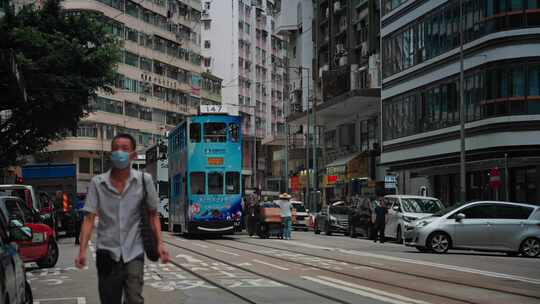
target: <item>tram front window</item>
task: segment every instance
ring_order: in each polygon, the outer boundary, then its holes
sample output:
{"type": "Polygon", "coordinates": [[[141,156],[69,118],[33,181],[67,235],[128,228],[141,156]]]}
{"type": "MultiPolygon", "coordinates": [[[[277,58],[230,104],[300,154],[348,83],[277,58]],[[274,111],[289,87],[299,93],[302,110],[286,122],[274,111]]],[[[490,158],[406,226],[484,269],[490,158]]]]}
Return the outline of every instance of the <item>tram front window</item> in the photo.
{"type": "Polygon", "coordinates": [[[205,194],[205,174],[202,172],[192,172],[190,175],[190,184],[191,194],[196,195],[201,195],[205,194]]]}
{"type": "Polygon", "coordinates": [[[208,194],[223,194],[223,174],[218,172],[210,172],[212,173],[208,173],[208,194]]]}
{"type": "Polygon", "coordinates": [[[227,125],[224,123],[205,123],[204,126],[204,138],[205,142],[226,142],[226,137],[227,125]]]}

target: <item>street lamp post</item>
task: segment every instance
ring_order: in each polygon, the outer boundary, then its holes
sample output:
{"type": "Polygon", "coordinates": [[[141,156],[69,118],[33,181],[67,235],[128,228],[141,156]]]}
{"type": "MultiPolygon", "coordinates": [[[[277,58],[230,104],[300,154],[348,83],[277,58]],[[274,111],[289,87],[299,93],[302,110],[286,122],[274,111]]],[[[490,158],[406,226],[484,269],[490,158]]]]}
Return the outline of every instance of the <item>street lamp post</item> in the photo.
{"type": "MultiPolygon", "coordinates": [[[[306,187],[306,193],[305,202],[306,206],[310,206],[309,203],[310,199],[309,197],[311,185],[309,160],[310,156],[309,149],[310,145],[309,141],[310,127],[310,100],[313,98],[310,98],[310,70],[308,67],[300,66],[287,66],[286,69],[297,69],[300,76],[300,88],[302,92],[302,103],[304,98],[303,89],[303,70],[307,71],[308,80],[307,85],[307,95],[308,95],[306,108],[307,122],[307,127],[305,132],[306,138],[306,142],[305,146],[306,150],[305,163],[306,176],[307,180],[306,187]]],[[[286,188],[288,191],[288,135],[289,137],[288,128],[288,123],[285,119],[286,140],[285,165],[286,188]]],[[[316,164],[316,143],[317,142],[313,141],[313,147],[314,167],[316,164]]],[[[314,108],[313,107],[314,115],[314,125],[316,125],[316,120],[314,108]]],[[[315,137],[316,139],[316,131],[314,131],[315,137]]],[[[316,175],[314,171],[314,176],[316,179],[316,175]]],[[[317,187],[315,185],[315,190],[317,187]]]]}
{"type": "Polygon", "coordinates": [[[464,44],[463,21],[463,0],[459,0],[460,10],[460,28],[459,32],[460,46],[460,198],[461,202],[466,202],[466,168],[465,163],[466,159],[465,150],[465,113],[464,90],[464,57],[463,50],[464,44]]]}

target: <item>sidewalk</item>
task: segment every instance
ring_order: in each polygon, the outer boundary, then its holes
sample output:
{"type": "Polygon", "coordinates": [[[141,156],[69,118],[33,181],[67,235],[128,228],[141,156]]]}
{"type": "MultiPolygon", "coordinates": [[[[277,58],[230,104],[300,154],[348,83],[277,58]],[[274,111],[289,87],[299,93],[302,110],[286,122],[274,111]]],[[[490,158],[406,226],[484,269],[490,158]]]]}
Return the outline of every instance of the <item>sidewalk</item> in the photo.
{"type": "MultiPolygon", "coordinates": [[[[61,238],[59,242],[60,258],[55,268],[43,269],[38,269],[29,264],[27,266],[27,277],[32,287],[35,304],[99,304],[99,298],[97,288],[97,272],[95,266],[95,244],[91,243],[88,255],[88,265],[86,269],[80,270],[74,267],[74,261],[79,249],[74,243],[74,238],[61,238]]],[[[184,290],[193,288],[197,284],[194,278],[172,265],[163,265],[147,262],[145,268],[145,280],[144,297],[147,303],[157,303],[161,304],[174,303],[186,303],[187,294],[184,290]]]]}

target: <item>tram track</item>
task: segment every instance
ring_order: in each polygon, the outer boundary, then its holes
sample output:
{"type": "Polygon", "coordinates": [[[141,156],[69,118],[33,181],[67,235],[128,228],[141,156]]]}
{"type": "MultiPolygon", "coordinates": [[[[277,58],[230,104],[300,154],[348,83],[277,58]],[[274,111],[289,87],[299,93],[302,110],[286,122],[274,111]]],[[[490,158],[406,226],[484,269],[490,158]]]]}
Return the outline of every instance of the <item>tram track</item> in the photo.
{"type": "MultiPolygon", "coordinates": [[[[422,279],[434,281],[442,283],[451,284],[468,288],[474,288],[494,292],[501,293],[533,299],[540,300],[540,296],[537,296],[519,292],[484,286],[477,284],[464,283],[452,280],[415,273],[407,272],[396,269],[365,263],[352,262],[347,260],[333,258],[326,256],[295,250],[260,244],[255,244],[232,239],[227,240],[251,246],[260,247],[313,257],[345,263],[355,266],[366,267],[374,269],[422,279]]],[[[326,268],[308,263],[281,257],[274,255],[262,253],[255,250],[248,249],[212,241],[206,240],[204,242],[214,245],[246,252],[287,262],[294,263],[308,267],[312,267],[320,270],[352,278],[371,282],[401,289],[406,289],[431,296],[446,298],[455,301],[472,304],[477,304],[479,303],[465,299],[437,293],[399,284],[384,281],[326,268]]]]}
{"type": "MultiPolygon", "coordinates": [[[[315,291],[309,289],[265,274],[255,271],[245,267],[237,265],[226,260],[215,257],[176,243],[166,240],[162,241],[169,246],[177,248],[205,258],[219,262],[259,277],[274,281],[288,287],[299,290],[302,292],[322,298],[336,303],[345,304],[353,304],[353,303],[315,291]]],[[[194,271],[174,261],[171,261],[172,264],[209,284],[213,285],[226,292],[240,299],[246,303],[256,304],[259,303],[229,288],[194,271]]]]}

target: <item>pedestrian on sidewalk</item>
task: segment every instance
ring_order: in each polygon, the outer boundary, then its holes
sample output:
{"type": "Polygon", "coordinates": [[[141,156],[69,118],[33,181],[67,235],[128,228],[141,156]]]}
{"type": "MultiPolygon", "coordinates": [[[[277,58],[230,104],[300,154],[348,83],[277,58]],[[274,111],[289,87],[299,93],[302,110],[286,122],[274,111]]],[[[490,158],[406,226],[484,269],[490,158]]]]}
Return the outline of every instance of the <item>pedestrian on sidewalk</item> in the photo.
{"type": "Polygon", "coordinates": [[[388,211],[385,205],[384,198],[382,194],[378,194],[378,198],[377,205],[374,211],[375,215],[374,228],[374,242],[376,243],[378,238],[381,244],[385,242],[385,233],[386,215],[388,211]]]}
{"type": "Polygon", "coordinates": [[[136,157],[136,142],[130,134],[118,134],[113,138],[111,146],[113,166],[111,170],[92,179],[89,186],[85,204],[82,210],[86,213],[81,229],[79,254],[75,261],[76,267],[81,268],[86,267],[87,261],[86,253],[92,233],[95,218],[99,214],[99,223],[97,227],[97,240],[96,263],[98,274],[98,287],[101,304],[122,304],[122,297],[125,304],[141,304],[145,302],[142,296],[144,263],[144,251],[140,228],[142,204],[147,204],[148,214],[152,228],[158,241],[160,258],[163,263],[168,263],[169,255],[162,242],[160,222],[158,214],[159,200],[157,193],[150,176],[131,168],[131,163],[136,157]],[[146,201],[142,202],[144,195],[143,181],[146,189],[146,201]]]}
{"type": "Polygon", "coordinates": [[[292,221],[292,205],[290,201],[291,197],[288,193],[281,193],[279,197],[278,203],[280,208],[280,213],[282,221],[283,228],[283,232],[282,234],[284,239],[289,240],[291,239],[292,221]]]}

